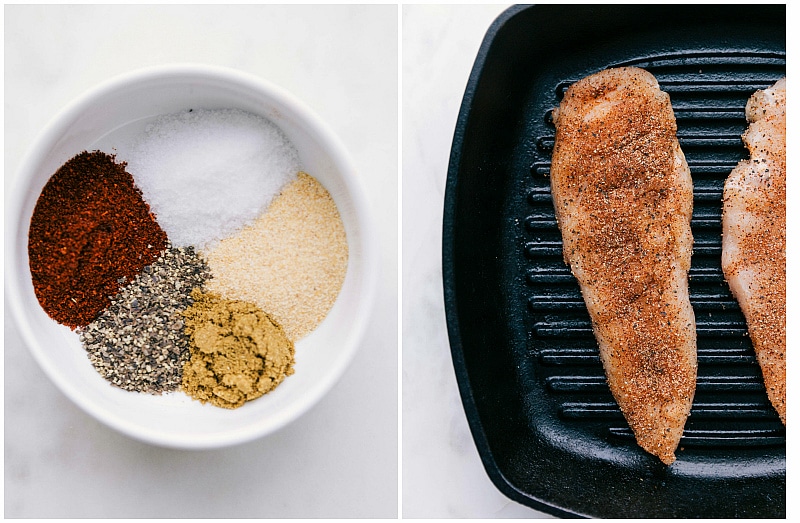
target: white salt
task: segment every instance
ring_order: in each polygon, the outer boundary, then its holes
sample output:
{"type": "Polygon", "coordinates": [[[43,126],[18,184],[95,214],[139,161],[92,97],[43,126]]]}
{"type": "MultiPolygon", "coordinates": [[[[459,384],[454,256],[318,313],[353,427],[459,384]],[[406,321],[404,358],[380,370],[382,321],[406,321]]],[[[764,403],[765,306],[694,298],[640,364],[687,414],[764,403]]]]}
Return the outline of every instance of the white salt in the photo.
{"type": "Polygon", "coordinates": [[[300,165],[296,149],[278,127],[265,118],[237,109],[204,110],[196,109],[159,117],[147,126],[143,134],[136,139],[127,158],[128,169],[173,246],[194,246],[201,249],[231,235],[260,216],[284,185],[296,178],[300,165]]]}

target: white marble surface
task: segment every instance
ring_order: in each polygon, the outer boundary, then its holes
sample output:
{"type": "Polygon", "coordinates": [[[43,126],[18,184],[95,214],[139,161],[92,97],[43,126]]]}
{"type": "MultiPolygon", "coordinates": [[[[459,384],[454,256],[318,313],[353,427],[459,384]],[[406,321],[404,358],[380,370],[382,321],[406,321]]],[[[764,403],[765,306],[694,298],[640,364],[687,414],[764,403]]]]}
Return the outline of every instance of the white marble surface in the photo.
{"type": "Polygon", "coordinates": [[[198,62],[232,67],[261,76],[291,91],[327,122],[349,150],[365,184],[380,235],[381,268],[378,298],[366,337],[350,368],[325,398],[303,417],[279,432],[250,443],[222,450],[195,452],[162,449],[134,441],[98,423],[70,402],[46,377],[29,354],[5,305],[4,395],[5,517],[215,517],[347,517],[396,517],[398,510],[398,371],[397,367],[398,169],[398,6],[48,6],[5,6],[5,131],[4,186],[7,195],[22,155],[50,118],[76,96],[107,78],[140,67],[172,62],[198,62]]]}
{"type": "Polygon", "coordinates": [[[465,518],[534,518],[547,516],[508,499],[495,488],[484,470],[471,436],[460,400],[449,350],[442,292],[441,248],[444,193],[451,143],[461,101],[473,63],[486,30],[507,5],[409,5],[403,7],[402,187],[402,312],[403,316],[402,339],[403,361],[402,384],[402,500],[404,517],[465,518]]]}

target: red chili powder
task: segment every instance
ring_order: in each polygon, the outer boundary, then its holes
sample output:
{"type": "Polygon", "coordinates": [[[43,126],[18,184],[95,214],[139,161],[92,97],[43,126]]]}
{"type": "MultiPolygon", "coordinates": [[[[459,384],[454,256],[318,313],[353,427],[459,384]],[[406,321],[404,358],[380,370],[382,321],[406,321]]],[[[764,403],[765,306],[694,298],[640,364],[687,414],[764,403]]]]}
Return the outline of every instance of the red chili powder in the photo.
{"type": "Polygon", "coordinates": [[[28,246],[30,268],[35,292],[42,307],[51,318],[73,329],[86,326],[99,316],[122,286],[155,260],[166,245],[167,236],[158,224],[123,163],[115,163],[115,157],[99,151],[81,153],[66,162],[48,181],[37,201],[31,221],[28,246]]]}

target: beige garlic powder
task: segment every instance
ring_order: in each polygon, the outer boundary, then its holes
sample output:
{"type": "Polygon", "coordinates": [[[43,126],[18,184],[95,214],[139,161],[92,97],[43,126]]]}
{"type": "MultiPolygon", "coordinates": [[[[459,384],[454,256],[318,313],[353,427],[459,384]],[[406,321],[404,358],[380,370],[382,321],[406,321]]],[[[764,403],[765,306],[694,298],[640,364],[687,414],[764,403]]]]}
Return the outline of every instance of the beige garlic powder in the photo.
{"type": "Polygon", "coordinates": [[[252,224],[233,236],[219,242],[203,254],[214,276],[206,284],[206,289],[232,300],[240,300],[252,303],[264,311],[282,327],[289,339],[295,342],[312,332],[323,320],[333,305],[343,284],[348,262],[348,249],[344,226],[337,208],[328,191],[314,178],[300,171],[297,179],[287,184],[265,212],[252,224]]]}

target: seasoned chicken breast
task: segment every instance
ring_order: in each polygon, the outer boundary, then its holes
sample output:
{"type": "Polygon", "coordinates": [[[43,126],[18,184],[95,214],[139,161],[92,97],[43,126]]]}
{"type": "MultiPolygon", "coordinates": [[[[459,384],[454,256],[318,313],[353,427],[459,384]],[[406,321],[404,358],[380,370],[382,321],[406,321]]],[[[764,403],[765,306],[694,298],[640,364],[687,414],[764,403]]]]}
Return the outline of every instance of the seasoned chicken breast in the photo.
{"type": "Polygon", "coordinates": [[[655,78],[643,69],[626,67],[602,71],[578,81],[569,88],[553,116],[557,128],[551,168],[551,185],[556,215],[563,239],[565,261],[578,281],[591,318],[608,384],[640,447],[671,465],[694,398],[697,368],[695,318],[689,301],[688,278],[693,239],[690,228],[693,200],[691,175],[676,137],[676,123],[668,94],[661,91],[655,78]]]}
{"type": "Polygon", "coordinates": [[[746,116],[750,124],[742,139],[750,152],[750,159],[739,163],[726,180],[723,195],[723,227],[722,266],[725,277],[745,316],[749,333],[764,379],[769,398],[785,426],[786,420],[786,160],[786,85],[784,77],[770,88],[753,94],[746,106],[746,116]]]}

